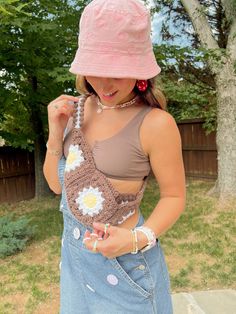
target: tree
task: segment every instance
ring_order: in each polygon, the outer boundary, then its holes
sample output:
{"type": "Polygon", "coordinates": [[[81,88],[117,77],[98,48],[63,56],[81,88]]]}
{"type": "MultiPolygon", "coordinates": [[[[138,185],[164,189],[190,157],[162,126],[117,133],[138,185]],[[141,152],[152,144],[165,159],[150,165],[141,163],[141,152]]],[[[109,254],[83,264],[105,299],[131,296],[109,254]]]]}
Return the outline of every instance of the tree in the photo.
{"type": "MultiPolygon", "coordinates": [[[[236,4],[235,0],[184,0],[174,1],[162,0],[162,4],[169,8],[168,12],[175,11],[175,22],[179,21],[178,17],[181,11],[183,21],[182,26],[186,29],[194,45],[200,45],[205,57],[215,86],[217,102],[217,139],[218,161],[218,178],[214,190],[219,196],[221,200],[228,197],[236,197],[236,4]],[[195,32],[191,32],[186,26],[191,22],[195,32]]],[[[160,5],[160,1],[155,0],[156,5],[160,5]]],[[[165,28],[167,36],[168,31],[165,28]]]]}
{"type": "Polygon", "coordinates": [[[17,15],[20,13],[22,13],[28,15],[23,9],[24,7],[28,5],[28,3],[19,3],[22,1],[18,0],[1,0],[0,5],[0,13],[1,21],[5,20],[9,18],[17,15]]]}
{"type": "Polygon", "coordinates": [[[218,161],[218,177],[216,189],[218,190],[221,198],[232,196],[236,197],[236,3],[232,0],[225,0],[220,1],[225,13],[225,17],[229,30],[227,38],[226,47],[222,49],[214,37],[212,31],[211,26],[207,20],[204,10],[204,6],[200,4],[198,0],[181,0],[192,22],[197,35],[203,48],[207,49],[209,53],[208,61],[209,67],[214,76],[215,80],[217,95],[217,139],[218,161]]]}
{"type": "Polygon", "coordinates": [[[0,77],[0,120],[1,124],[0,129],[0,134],[6,141],[10,145],[34,150],[35,160],[36,186],[36,197],[43,196],[49,192],[42,170],[45,154],[45,144],[47,137],[47,106],[50,101],[59,95],[66,92],[73,94],[74,78],[68,71],[69,66],[73,59],[77,46],[78,22],[81,12],[87,1],[51,1],[47,0],[45,1],[31,1],[28,5],[24,7],[24,13],[18,12],[16,17],[3,20],[0,33],[1,37],[0,48],[1,52],[0,59],[1,68],[0,77]]]}
{"type": "Polygon", "coordinates": [[[176,121],[180,121],[184,119],[204,118],[205,121],[203,125],[207,133],[209,133],[216,130],[216,108],[215,85],[209,74],[208,68],[205,64],[204,55],[197,55],[196,51],[188,47],[181,47],[169,44],[162,44],[160,45],[154,45],[155,54],[162,71],[157,83],[165,93],[168,101],[168,111],[175,117],[176,121]],[[198,66],[201,61],[201,67],[198,66]]]}
{"type": "MultiPolygon", "coordinates": [[[[178,121],[185,119],[204,118],[203,126],[207,134],[216,130],[216,97],[215,84],[213,76],[210,72],[205,51],[199,47],[199,42],[193,28],[190,20],[180,1],[158,0],[153,0],[151,9],[154,27],[152,36],[154,43],[154,49],[156,57],[162,68],[162,72],[158,81],[166,95],[168,100],[168,110],[175,118],[178,121]],[[159,30],[161,24],[161,32],[157,31],[156,26],[159,30]]],[[[150,5],[150,0],[145,3],[150,5]]],[[[212,18],[217,19],[214,15],[212,18]]]]}

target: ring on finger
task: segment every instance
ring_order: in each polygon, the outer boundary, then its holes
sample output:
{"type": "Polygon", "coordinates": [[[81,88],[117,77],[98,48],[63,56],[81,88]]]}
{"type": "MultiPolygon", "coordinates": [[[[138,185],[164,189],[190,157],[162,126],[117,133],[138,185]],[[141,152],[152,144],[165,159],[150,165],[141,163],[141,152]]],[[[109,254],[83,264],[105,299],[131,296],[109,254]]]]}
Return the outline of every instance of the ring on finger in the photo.
{"type": "Polygon", "coordinates": [[[108,222],[106,225],[105,223],[104,234],[108,233],[107,232],[108,228],[110,225],[108,222]]]}
{"type": "Polygon", "coordinates": [[[91,250],[95,253],[97,253],[97,245],[98,239],[96,239],[93,244],[93,249],[91,250]]]}
{"type": "Polygon", "coordinates": [[[77,102],[71,101],[73,100],[68,100],[67,103],[69,105],[73,105],[77,102]]]}

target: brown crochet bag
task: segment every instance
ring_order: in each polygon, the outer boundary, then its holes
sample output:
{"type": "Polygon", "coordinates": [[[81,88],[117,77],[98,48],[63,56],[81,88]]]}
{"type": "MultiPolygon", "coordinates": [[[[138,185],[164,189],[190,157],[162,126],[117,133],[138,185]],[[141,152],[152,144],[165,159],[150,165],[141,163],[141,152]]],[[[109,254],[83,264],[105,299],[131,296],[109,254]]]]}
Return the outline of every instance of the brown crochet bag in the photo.
{"type": "Polygon", "coordinates": [[[73,119],[72,140],[66,162],[64,177],[65,177],[65,190],[68,204],[71,211],[78,220],[85,225],[91,227],[94,220],[104,223],[110,223],[113,225],[119,225],[135,213],[135,209],[139,208],[147,182],[147,178],[145,179],[139,192],[136,194],[121,193],[116,190],[106,176],[100,171],[96,167],[90,147],[85,138],[81,130],[81,126],[83,122],[84,112],[84,104],[88,95],[84,95],[80,97],[79,101],[76,105],[73,119]]]}

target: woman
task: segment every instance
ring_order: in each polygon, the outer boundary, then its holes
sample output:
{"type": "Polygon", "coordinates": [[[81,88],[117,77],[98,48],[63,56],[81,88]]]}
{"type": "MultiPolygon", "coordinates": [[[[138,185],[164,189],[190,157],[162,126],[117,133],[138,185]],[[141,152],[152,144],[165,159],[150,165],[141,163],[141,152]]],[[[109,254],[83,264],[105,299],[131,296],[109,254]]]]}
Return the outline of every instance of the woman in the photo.
{"type": "Polygon", "coordinates": [[[148,11],[138,0],[94,0],[85,9],[80,20],[79,48],[69,71],[77,75],[77,89],[84,92],[81,98],[63,94],[48,105],[49,135],[44,169],[44,173],[50,187],[57,194],[62,193],[61,208],[64,220],[61,259],[61,293],[60,314],[85,313],[99,314],[104,313],[149,313],[168,314],[173,312],[171,300],[169,276],[159,238],[168,229],[175,223],[184,209],[185,199],[185,180],[181,149],[181,142],[177,126],[171,115],[164,111],[164,99],[153,95],[154,83],[153,78],[161,71],[154,57],[150,36],[150,16],[148,11]],[[139,210],[139,206],[151,168],[160,187],[160,199],[146,222],[139,210]]]}

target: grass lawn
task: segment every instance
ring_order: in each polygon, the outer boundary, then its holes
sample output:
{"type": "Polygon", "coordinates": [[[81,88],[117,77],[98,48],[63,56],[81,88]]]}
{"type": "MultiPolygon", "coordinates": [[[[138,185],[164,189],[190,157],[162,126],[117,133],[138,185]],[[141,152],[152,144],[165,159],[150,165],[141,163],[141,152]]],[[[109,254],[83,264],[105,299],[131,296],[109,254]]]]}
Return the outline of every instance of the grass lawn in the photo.
{"type": "MultiPolygon", "coordinates": [[[[235,226],[236,204],[231,202],[222,207],[217,205],[217,200],[206,195],[213,184],[209,182],[195,181],[189,181],[187,187],[187,205],[185,211],[173,227],[160,237],[161,244],[165,254],[171,278],[172,292],[214,289],[236,288],[236,267],[235,260],[236,252],[235,245],[236,231],[235,226]]],[[[33,200],[10,204],[0,204],[0,215],[4,215],[10,212],[14,212],[18,215],[25,215],[32,218],[32,223],[37,225],[37,231],[35,236],[24,251],[0,261],[0,314],[16,313],[28,314],[33,313],[54,314],[58,313],[59,305],[59,270],[62,224],[62,217],[58,209],[59,197],[53,197],[38,201],[33,200]]],[[[150,178],[141,207],[145,218],[154,207],[159,197],[158,188],[154,180],[150,178]]]]}

